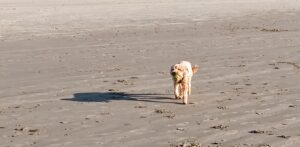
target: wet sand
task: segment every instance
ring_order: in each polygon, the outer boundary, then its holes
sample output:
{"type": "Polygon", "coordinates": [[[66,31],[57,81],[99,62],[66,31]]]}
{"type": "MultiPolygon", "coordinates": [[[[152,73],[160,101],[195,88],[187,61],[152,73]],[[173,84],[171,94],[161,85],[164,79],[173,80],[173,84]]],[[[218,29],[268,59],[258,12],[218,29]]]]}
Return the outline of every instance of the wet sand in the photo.
{"type": "Polygon", "coordinates": [[[224,146],[249,147],[300,147],[300,33],[300,3],[296,0],[283,1],[275,0],[212,0],[192,1],[174,0],[159,1],[133,0],[124,2],[120,0],[111,1],[105,0],[75,0],[71,1],[47,0],[42,1],[32,0],[2,0],[0,6],[0,147],[59,147],[63,146],[74,147],[102,147],[179,146],[190,145],[206,147],[224,146]],[[170,66],[182,60],[187,60],[200,66],[200,71],[193,77],[190,104],[184,105],[178,100],[174,99],[172,82],[169,72],[170,66]]]}

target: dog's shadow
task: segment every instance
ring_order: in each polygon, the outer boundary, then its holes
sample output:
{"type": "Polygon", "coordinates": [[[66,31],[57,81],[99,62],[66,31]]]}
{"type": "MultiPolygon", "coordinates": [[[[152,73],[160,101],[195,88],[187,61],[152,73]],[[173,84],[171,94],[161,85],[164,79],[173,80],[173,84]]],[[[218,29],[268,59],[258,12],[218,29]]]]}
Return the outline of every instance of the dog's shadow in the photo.
{"type": "Polygon", "coordinates": [[[133,101],[149,102],[158,103],[171,103],[180,104],[180,102],[175,100],[170,94],[139,94],[120,92],[91,92],[87,93],[77,93],[73,94],[73,98],[65,98],[60,100],[64,100],[81,102],[102,102],[106,103],[114,101],[121,101],[119,100],[133,101]]]}

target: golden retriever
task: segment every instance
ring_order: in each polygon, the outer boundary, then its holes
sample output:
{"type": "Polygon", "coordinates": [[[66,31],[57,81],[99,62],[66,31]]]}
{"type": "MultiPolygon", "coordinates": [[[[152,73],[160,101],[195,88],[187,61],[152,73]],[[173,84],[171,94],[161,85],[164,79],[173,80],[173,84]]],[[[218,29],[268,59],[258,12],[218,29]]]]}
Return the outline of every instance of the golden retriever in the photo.
{"type": "Polygon", "coordinates": [[[187,61],[181,61],[181,62],[172,66],[170,72],[171,75],[174,83],[174,94],[176,99],[183,99],[183,103],[186,104],[188,104],[188,97],[191,93],[191,80],[193,75],[198,71],[199,67],[196,65],[192,67],[191,63],[187,61]]]}

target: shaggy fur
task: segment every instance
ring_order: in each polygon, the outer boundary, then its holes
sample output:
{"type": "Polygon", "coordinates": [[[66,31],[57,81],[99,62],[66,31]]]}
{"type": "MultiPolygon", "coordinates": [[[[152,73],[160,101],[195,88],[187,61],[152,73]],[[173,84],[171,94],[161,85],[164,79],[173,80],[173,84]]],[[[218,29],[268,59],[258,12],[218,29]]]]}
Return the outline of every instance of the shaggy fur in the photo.
{"type": "Polygon", "coordinates": [[[198,71],[199,67],[196,65],[192,67],[191,63],[187,61],[181,61],[180,63],[176,64],[171,67],[170,73],[173,79],[174,85],[174,94],[176,99],[183,99],[183,103],[186,104],[188,104],[188,97],[191,93],[191,81],[193,74],[194,74],[198,71]]]}

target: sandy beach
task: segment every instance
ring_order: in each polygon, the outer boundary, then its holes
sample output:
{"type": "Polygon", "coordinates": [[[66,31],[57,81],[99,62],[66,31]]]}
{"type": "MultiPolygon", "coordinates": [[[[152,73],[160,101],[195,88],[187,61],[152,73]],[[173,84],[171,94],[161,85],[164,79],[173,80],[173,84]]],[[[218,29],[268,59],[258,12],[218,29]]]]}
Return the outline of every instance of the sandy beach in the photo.
{"type": "Polygon", "coordinates": [[[300,147],[300,1],[295,0],[151,0],[11,0],[0,0],[0,147],[186,147],[191,146],[200,147],[300,147]],[[181,101],[174,98],[172,80],[169,74],[170,66],[182,60],[187,60],[200,66],[199,72],[192,79],[192,94],[189,99],[190,105],[183,105],[181,101]]]}

